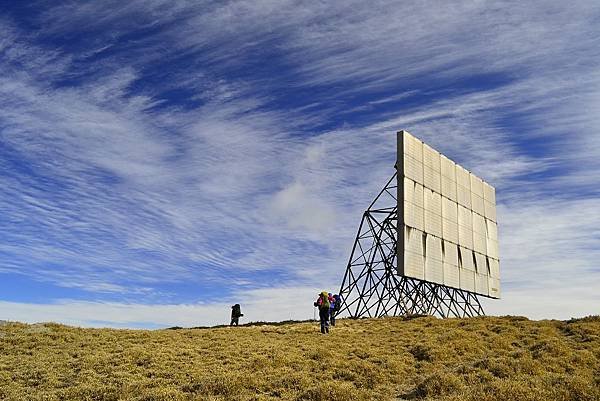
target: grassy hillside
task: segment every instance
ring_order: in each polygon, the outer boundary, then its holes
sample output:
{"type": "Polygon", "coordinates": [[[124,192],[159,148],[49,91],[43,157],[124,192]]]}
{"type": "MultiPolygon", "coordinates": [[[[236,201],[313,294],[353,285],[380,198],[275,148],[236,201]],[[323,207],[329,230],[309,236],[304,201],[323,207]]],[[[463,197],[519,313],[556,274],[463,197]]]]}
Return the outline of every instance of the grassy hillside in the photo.
{"type": "Polygon", "coordinates": [[[143,331],[74,328],[55,324],[28,325],[13,323],[0,325],[0,400],[370,400],[560,400],[600,400],[600,316],[566,322],[556,321],[530,321],[519,317],[485,318],[440,320],[432,318],[405,320],[398,318],[358,321],[340,320],[329,336],[319,334],[317,324],[304,323],[226,328],[143,331]]]}

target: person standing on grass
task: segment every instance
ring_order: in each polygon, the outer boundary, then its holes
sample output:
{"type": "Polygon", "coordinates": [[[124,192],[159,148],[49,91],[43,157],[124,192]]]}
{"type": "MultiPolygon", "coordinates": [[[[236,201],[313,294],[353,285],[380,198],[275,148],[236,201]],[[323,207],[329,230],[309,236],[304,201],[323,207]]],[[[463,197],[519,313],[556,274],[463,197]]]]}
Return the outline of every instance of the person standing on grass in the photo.
{"type": "Polygon", "coordinates": [[[332,293],[328,293],[328,298],[330,305],[329,315],[330,319],[330,324],[331,326],[335,326],[335,314],[334,312],[336,305],[335,299],[332,293]]]}
{"type": "Polygon", "coordinates": [[[331,326],[335,326],[335,319],[338,312],[340,311],[341,307],[341,299],[340,295],[336,294],[334,295],[333,296],[333,300],[332,305],[330,308],[330,316],[331,326]]]}
{"type": "Polygon", "coordinates": [[[314,302],[314,306],[319,308],[319,312],[321,333],[324,334],[329,333],[329,314],[330,306],[329,299],[327,291],[324,291],[319,294],[318,300],[314,302]]]}
{"type": "Polygon", "coordinates": [[[240,304],[236,304],[232,306],[231,319],[230,326],[236,325],[237,327],[239,324],[239,318],[243,316],[244,316],[241,312],[241,308],[240,304]]]}

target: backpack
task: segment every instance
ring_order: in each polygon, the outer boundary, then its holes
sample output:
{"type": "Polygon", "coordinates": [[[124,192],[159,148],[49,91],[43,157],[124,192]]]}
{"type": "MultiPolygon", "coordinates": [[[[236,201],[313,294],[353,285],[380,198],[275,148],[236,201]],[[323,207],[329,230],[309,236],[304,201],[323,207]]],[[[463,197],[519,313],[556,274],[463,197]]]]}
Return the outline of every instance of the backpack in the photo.
{"type": "Polygon", "coordinates": [[[327,293],[322,293],[320,297],[320,306],[318,306],[322,309],[329,309],[330,307],[329,299],[328,298],[327,293]]]}
{"type": "Polygon", "coordinates": [[[334,309],[335,311],[339,311],[341,308],[341,296],[337,294],[336,294],[332,297],[334,297],[335,306],[334,309]]]}
{"type": "Polygon", "coordinates": [[[235,316],[244,316],[241,313],[241,308],[239,304],[235,304],[232,308],[232,314],[235,316]]]}

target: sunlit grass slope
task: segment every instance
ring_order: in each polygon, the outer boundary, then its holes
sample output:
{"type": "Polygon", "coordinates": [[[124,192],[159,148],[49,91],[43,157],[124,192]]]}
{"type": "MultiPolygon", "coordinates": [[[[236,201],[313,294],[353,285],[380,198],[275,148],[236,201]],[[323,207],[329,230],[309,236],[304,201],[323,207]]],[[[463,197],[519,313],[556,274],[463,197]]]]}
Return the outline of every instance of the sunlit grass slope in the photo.
{"type": "Polygon", "coordinates": [[[487,318],[438,320],[433,318],[360,320],[340,320],[329,336],[319,334],[316,323],[304,323],[226,328],[145,331],[75,328],[55,324],[29,325],[13,323],[0,325],[0,399],[5,400],[382,400],[590,400],[600,400],[600,316],[566,322],[556,321],[531,321],[515,317],[487,318]]]}

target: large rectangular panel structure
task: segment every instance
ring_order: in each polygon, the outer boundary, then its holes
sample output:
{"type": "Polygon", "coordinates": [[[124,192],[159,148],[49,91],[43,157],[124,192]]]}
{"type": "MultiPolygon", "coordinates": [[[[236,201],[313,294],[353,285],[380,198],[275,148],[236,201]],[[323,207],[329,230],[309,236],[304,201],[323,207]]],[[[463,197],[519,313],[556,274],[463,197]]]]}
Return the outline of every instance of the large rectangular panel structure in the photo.
{"type": "Polygon", "coordinates": [[[495,189],[480,178],[404,130],[397,133],[398,209],[398,274],[455,288],[494,298],[500,298],[500,281],[495,189]]]}

